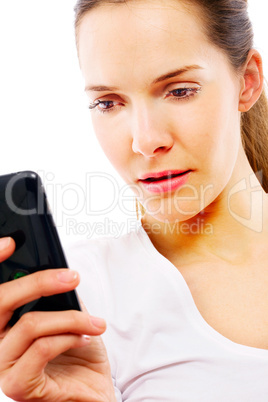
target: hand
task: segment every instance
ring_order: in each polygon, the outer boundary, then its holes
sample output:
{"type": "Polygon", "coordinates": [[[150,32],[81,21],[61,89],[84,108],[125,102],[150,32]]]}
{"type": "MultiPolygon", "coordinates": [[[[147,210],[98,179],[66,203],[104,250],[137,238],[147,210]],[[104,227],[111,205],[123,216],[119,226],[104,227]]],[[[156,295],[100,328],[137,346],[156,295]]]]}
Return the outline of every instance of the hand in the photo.
{"type": "MultiPolygon", "coordinates": [[[[47,296],[72,290],[79,284],[79,278],[77,274],[69,269],[53,269],[38,272],[0,285],[0,385],[4,393],[9,397],[17,401],[74,402],[86,401],[95,402],[111,402],[116,401],[107,354],[100,335],[105,331],[106,327],[104,320],[93,318],[86,311],[41,312],[32,312],[24,314],[11,329],[8,324],[14,310],[28,302],[43,296],[47,296]]],[[[4,244],[7,239],[0,239],[0,263],[11,255],[15,249],[15,242],[9,238],[8,243],[4,244]]]]}

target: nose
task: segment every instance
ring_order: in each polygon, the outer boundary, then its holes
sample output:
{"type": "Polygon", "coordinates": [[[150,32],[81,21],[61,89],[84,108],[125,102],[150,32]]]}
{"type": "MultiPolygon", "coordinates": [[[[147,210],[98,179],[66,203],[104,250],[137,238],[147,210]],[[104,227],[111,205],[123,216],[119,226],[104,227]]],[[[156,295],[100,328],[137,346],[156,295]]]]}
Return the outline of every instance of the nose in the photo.
{"type": "Polygon", "coordinates": [[[169,130],[169,126],[168,119],[160,109],[160,111],[152,105],[147,105],[143,104],[136,108],[133,114],[132,123],[132,149],[135,153],[140,154],[146,157],[154,157],[171,149],[173,145],[174,141],[171,130],[169,130]]]}

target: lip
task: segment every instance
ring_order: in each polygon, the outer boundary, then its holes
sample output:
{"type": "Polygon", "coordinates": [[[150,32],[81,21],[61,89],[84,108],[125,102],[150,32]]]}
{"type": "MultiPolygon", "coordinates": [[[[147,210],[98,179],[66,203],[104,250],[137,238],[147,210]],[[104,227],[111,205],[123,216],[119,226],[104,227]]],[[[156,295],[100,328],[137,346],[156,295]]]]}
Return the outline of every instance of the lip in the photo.
{"type": "Polygon", "coordinates": [[[141,179],[139,180],[145,188],[148,191],[152,193],[162,193],[175,191],[186,183],[192,170],[171,170],[167,171],[159,172],[155,173],[151,173],[143,175],[141,179]],[[166,177],[173,175],[175,177],[166,177]],[[149,179],[153,179],[152,181],[149,179]]]}
{"type": "Polygon", "coordinates": [[[158,172],[154,172],[145,174],[141,176],[139,180],[145,180],[151,178],[156,178],[154,179],[160,178],[164,176],[166,176],[177,175],[185,172],[188,170],[164,170],[166,171],[158,172]]]}

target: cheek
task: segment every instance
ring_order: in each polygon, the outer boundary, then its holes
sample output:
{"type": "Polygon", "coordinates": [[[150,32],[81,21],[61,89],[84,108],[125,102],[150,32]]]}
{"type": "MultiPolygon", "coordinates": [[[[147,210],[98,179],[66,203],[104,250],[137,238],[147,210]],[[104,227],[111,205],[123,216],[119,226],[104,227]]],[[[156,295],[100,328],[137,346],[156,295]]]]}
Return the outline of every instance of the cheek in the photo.
{"type": "Polygon", "coordinates": [[[207,171],[219,167],[228,162],[230,167],[234,165],[239,147],[240,137],[240,132],[238,115],[234,103],[230,102],[230,99],[226,99],[226,95],[218,89],[207,93],[196,105],[194,109],[188,108],[184,108],[183,112],[177,119],[173,120],[175,126],[179,127],[178,134],[181,145],[193,159],[196,163],[196,167],[204,168],[207,171]]]}

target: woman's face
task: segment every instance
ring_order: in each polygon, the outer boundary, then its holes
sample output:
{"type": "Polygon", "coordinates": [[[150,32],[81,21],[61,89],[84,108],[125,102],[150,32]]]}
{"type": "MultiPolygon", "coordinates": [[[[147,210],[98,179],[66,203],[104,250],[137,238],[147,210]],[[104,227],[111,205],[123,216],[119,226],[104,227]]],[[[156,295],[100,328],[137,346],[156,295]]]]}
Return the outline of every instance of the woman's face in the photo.
{"type": "Polygon", "coordinates": [[[154,219],[162,221],[186,220],[196,215],[220,195],[232,177],[241,143],[239,122],[240,116],[238,109],[240,84],[223,53],[209,43],[194,12],[186,9],[180,2],[171,0],[131,1],[124,4],[105,4],[90,11],[83,17],[78,34],[78,49],[80,63],[90,104],[95,107],[91,110],[94,129],[104,152],[126,183],[130,184],[138,199],[154,219]],[[169,173],[175,176],[171,179],[159,179],[169,173]],[[177,177],[178,171],[191,172],[177,177]],[[144,175],[149,176],[146,181],[144,175]]]}

